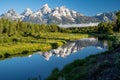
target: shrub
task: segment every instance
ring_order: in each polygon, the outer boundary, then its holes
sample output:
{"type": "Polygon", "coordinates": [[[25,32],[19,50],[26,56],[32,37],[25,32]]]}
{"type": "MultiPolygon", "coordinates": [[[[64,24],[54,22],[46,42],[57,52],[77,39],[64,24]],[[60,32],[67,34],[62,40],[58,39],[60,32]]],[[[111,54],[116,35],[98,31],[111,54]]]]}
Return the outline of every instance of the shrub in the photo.
{"type": "Polygon", "coordinates": [[[13,38],[12,40],[13,42],[17,42],[20,41],[16,38],[13,38]]]}
{"type": "Polygon", "coordinates": [[[0,53],[0,58],[2,58],[3,57],[0,53]]]}
{"type": "Polygon", "coordinates": [[[104,61],[100,63],[99,67],[101,68],[110,67],[111,65],[109,61],[108,60],[104,60],[104,61]]]}
{"type": "Polygon", "coordinates": [[[115,64],[120,70],[120,59],[116,59],[115,64]]]}
{"type": "Polygon", "coordinates": [[[5,58],[7,58],[11,55],[10,54],[6,52],[4,55],[5,58]]]}
{"type": "Polygon", "coordinates": [[[75,66],[80,66],[84,65],[85,61],[86,60],[75,60],[72,65],[75,66]]]}
{"type": "Polygon", "coordinates": [[[21,54],[28,54],[30,52],[27,50],[24,51],[23,50],[21,54]]]}
{"type": "Polygon", "coordinates": [[[96,63],[96,58],[91,58],[89,62],[91,64],[96,63]]]}

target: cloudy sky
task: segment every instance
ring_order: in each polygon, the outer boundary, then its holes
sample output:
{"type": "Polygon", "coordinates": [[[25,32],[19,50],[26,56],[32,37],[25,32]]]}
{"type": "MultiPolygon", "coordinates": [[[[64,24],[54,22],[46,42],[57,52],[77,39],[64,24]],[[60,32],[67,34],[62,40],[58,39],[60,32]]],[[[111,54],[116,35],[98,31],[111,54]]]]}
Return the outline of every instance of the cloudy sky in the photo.
{"type": "Polygon", "coordinates": [[[116,10],[120,10],[120,5],[119,7],[120,1],[120,0],[0,0],[0,14],[4,13],[11,9],[14,9],[16,12],[21,13],[27,8],[29,8],[33,11],[40,9],[43,5],[47,3],[51,8],[63,6],[63,5],[70,9],[75,10],[76,10],[76,11],[89,16],[92,16],[96,14],[104,12],[108,12],[116,10]]]}

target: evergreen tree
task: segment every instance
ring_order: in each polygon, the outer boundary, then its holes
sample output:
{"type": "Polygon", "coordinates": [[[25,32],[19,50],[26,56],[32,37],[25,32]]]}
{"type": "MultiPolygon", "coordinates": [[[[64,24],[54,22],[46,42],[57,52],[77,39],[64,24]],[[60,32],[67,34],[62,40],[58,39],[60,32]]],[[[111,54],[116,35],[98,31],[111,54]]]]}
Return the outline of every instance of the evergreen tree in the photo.
{"type": "Polygon", "coordinates": [[[119,10],[116,14],[117,18],[116,25],[117,23],[117,27],[116,30],[120,32],[120,12],[119,10]]]}

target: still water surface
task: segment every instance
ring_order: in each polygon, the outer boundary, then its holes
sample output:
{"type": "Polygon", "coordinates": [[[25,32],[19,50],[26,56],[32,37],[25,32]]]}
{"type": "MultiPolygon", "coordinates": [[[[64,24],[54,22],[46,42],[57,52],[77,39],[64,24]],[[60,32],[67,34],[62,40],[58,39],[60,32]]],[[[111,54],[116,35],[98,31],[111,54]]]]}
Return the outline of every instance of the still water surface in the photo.
{"type": "Polygon", "coordinates": [[[15,57],[10,59],[2,60],[0,62],[0,80],[30,80],[35,78],[39,78],[39,80],[43,80],[50,75],[51,71],[55,68],[57,68],[62,69],[64,66],[65,65],[71,62],[72,62],[77,59],[81,59],[86,57],[92,54],[96,54],[104,51],[108,49],[108,46],[107,41],[100,41],[95,38],[85,38],[87,39],[78,40],[73,42],[69,42],[64,46],[58,48],[50,51],[48,52],[39,52],[32,55],[30,55],[26,57],[15,57]]]}

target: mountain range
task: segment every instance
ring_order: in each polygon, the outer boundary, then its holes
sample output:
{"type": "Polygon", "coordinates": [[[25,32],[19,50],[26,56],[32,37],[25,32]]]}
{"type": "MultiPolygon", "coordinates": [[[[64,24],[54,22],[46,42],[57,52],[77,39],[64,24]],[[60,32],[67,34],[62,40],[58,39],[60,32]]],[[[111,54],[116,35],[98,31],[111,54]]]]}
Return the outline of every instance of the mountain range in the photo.
{"type": "Polygon", "coordinates": [[[117,11],[109,12],[105,13],[101,13],[94,16],[87,16],[78,12],[69,9],[64,6],[58,7],[52,9],[47,5],[49,4],[44,4],[46,5],[42,5],[44,6],[38,10],[34,12],[31,9],[27,8],[23,13],[19,14],[15,11],[12,9],[1,15],[0,14],[0,18],[6,18],[12,20],[19,20],[27,22],[38,23],[42,24],[45,23],[50,24],[54,23],[57,24],[75,24],[88,23],[92,23],[105,22],[112,21],[116,19],[116,15],[115,15],[117,11]]]}

